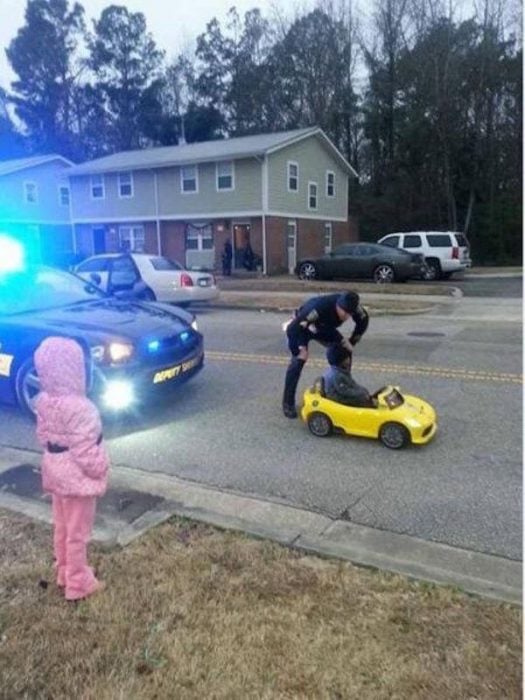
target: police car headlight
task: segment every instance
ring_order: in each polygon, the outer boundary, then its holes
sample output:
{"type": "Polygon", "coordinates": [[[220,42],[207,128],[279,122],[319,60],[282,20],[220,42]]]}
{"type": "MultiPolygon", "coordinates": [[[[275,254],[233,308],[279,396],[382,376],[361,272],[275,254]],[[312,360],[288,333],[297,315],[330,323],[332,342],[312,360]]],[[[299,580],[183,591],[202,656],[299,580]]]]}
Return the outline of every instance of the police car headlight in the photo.
{"type": "Polygon", "coordinates": [[[133,353],[133,345],[125,343],[117,342],[111,342],[108,347],[108,355],[112,362],[124,362],[128,360],[132,357],[133,353]]]}
{"type": "Polygon", "coordinates": [[[198,325],[197,320],[198,319],[194,318],[191,323],[191,326],[194,331],[198,331],[198,325]]]}
{"type": "Polygon", "coordinates": [[[135,397],[132,385],[129,382],[121,380],[115,380],[107,382],[102,398],[104,403],[107,408],[115,410],[123,410],[129,408],[134,401],[135,397]]]}

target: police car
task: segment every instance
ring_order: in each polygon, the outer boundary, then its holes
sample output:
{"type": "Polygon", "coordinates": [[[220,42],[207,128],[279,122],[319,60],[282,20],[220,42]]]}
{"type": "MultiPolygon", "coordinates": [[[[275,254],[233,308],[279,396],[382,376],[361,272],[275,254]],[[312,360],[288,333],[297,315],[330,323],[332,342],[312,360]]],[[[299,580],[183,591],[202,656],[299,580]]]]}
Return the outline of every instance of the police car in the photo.
{"type": "Polygon", "coordinates": [[[34,403],[39,391],[39,382],[33,359],[33,353],[43,339],[50,336],[62,336],[76,339],[84,349],[89,381],[88,394],[104,409],[118,410],[129,409],[133,404],[158,395],[165,390],[195,375],[203,366],[204,359],[203,340],[193,315],[175,306],[108,297],[95,286],[68,272],[42,266],[25,267],[13,247],[6,256],[6,245],[4,240],[0,257],[0,401],[17,404],[27,413],[34,414],[34,403]]]}

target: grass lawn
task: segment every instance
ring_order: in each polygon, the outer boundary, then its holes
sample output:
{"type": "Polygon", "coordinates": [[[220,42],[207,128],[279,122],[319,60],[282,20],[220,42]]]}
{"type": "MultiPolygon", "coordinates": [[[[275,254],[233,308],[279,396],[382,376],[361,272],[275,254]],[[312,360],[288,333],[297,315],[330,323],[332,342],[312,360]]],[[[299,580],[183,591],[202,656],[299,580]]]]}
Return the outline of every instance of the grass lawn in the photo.
{"type": "Polygon", "coordinates": [[[454,589],[407,581],[403,577],[357,568],[345,562],[323,560],[271,543],[177,519],[160,526],[126,548],[108,552],[93,546],[91,560],[108,587],[101,594],[79,604],[67,604],[52,579],[50,528],[18,515],[0,510],[0,697],[8,700],[46,698],[75,700],[208,699],[254,699],[287,698],[389,700],[521,699],[521,608],[469,597],[454,589]]]}

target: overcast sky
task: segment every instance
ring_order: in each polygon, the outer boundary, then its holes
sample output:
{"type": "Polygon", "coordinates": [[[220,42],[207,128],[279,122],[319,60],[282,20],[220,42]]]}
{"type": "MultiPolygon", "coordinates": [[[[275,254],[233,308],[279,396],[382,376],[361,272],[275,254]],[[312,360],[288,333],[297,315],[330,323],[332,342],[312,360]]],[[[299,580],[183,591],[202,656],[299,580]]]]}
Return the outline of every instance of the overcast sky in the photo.
{"type": "MultiPolygon", "coordinates": [[[[235,6],[241,16],[254,7],[259,7],[264,15],[268,14],[273,3],[269,0],[112,0],[79,0],[85,10],[88,28],[92,28],[91,19],[99,17],[103,9],[111,4],[124,5],[132,12],[141,12],[145,15],[148,29],[152,34],[159,47],[166,50],[168,58],[176,54],[187,44],[195,39],[200,33],[204,32],[207,22],[215,16],[220,20],[224,19],[230,7],[235,6]]],[[[0,0],[0,85],[6,89],[14,78],[5,54],[5,50],[23,24],[26,4],[26,0],[0,0]]]]}

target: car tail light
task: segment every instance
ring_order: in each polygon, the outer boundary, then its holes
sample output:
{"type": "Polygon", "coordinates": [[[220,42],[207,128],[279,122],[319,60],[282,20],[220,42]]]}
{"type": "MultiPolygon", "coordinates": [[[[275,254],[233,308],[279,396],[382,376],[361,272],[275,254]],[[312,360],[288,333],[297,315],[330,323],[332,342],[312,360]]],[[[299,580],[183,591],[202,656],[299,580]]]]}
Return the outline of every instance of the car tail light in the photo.
{"type": "Polygon", "coordinates": [[[181,287],[192,287],[193,285],[193,281],[191,277],[191,276],[186,273],[182,273],[181,276],[180,281],[181,287]]]}
{"type": "Polygon", "coordinates": [[[459,248],[456,246],[455,245],[452,249],[452,259],[459,259],[459,248]]]}

